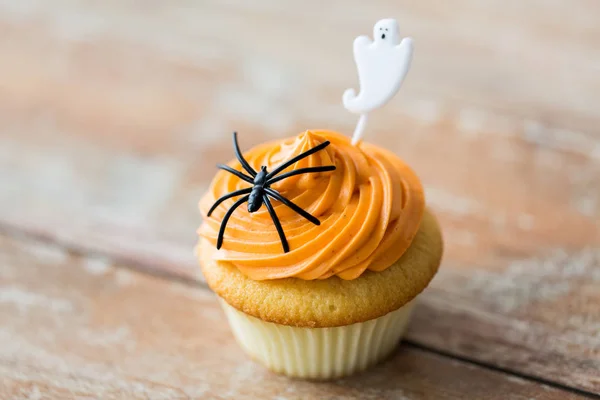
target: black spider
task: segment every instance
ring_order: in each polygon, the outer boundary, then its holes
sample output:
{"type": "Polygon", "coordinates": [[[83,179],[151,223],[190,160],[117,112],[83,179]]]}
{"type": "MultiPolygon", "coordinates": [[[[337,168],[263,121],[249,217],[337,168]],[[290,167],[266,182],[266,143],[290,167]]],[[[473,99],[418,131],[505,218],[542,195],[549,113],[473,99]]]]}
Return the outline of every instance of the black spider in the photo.
{"type": "Polygon", "coordinates": [[[316,225],[320,225],[320,221],[315,217],[284,197],[277,191],[269,186],[289,177],[305,173],[331,171],[337,168],[333,165],[303,168],[298,169],[279,175],[278,174],[293,164],[327,147],[331,142],[326,141],[277,166],[273,171],[268,172],[265,166],[261,166],[260,172],[255,171],[244,158],[239,148],[236,131],[233,135],[233,144],[236,157],[243,167],[250,175],[249,176],[226,165],[218,164],[218,168],[229,172],[253,186],[237,190],[221,196],[213,205],[207,213],[207,217],[224,201],[235,196],[246,195],[236,201],[226,213],[221,223],[217,241],[217,249],[221,248],[227,223],[234,211],[244,202],[248,202],[248,212],[253,213],[259,210],[264,203],[271,217],[279,235],[284,252],[289,252],[289,246],[280,222],[271,203],[270,198],[277,200],[284,204],[300,215],[316,225]]]}

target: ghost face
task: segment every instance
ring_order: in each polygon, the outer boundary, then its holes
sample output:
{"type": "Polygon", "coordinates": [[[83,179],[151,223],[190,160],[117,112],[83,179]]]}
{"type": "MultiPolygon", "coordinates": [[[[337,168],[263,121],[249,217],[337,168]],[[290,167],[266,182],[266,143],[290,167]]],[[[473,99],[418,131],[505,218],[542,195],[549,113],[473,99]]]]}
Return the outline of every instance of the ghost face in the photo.
{"type": "Polygon", "coordinates": [[[400,43],[400,39],[399,28],[396,20],[392,19],[382,19],[375,24],[373,34],[374,41],[377,43],[385,43],[391,45],[396,45],[400,43]]]}

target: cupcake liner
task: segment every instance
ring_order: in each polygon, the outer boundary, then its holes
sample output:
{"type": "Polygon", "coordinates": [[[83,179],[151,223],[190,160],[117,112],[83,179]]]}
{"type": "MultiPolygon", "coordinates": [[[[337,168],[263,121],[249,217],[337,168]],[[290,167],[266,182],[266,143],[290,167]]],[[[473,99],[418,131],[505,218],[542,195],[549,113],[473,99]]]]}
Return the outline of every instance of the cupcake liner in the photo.
{"type": "Polygon", "coordinates": [[[349,375],[363,370],[388,356],[402,338],[415,302],[415,299],[396,310],[376,319],[345,326],[322,328],[309,328],[288,326],[264,321],[244,313],[227,304],[223,299],[219,298],[221,305],[224,310],[236,339],[242,348],[253,358],[263,364],[272,371],[292,377],[310,379],[333,379],[349,375]]]}

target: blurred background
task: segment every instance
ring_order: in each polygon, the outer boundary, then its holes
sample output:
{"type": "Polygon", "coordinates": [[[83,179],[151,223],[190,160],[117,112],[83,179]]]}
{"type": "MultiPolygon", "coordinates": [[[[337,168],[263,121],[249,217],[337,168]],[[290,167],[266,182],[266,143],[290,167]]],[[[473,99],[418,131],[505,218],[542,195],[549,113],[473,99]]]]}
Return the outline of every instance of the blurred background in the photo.
{"type": "Polygon", "coordinates": [[[2,184],[0,219],[7,224],[89,248],[170,263],[172,268],[195,267],[190,253],[199,219],[196,204],[215,172],[214,163],[231,159],[230,133],[237,129],[243,147],[247,149],[267,139],[291,136],[309,128],[327,128],[351,134],[357,119],[340,104],[344,89],[358,86],[351,41],[360,34],[371,34],[373,21],[389,15],[399,19],[402,36],[414,36],[416,49],[412,68],[398,97],[371,118],[365,139],[390,148],[413,165],[426,185],[429,204],[440,213],[446,226],[449,259],[493,257],[507,246],[527,254],[559,245],[598,244],[598,217],[600,213],[600,136],[598,109],[600,102],[599,7],[593,2],[530,1],[526,2],[463,1],[452,5],[442,1],[296,3],[209,1],[196,2],[40,1],[4,1],[1,6],[0,120],[2,184]]]}
{"type": "Polygon", "coordinates": [[[414,37],[415,53],[411,70],[395,100],[371,116],[365,139],[391,149],[413,166],[425,185],[427,202],[439,217],[445,233],[446,253],[442,268],[426,296],[408,338],[418,344],[588,390],[600,389],[596,375],[600,354],[600,7],[597,1],[353,1],[349,2],[211,1],[140,1],[0,0],[0,226],[5,233],[38,238],[77,252],[134,265],[139,269],[202,282],[192,250],[200,220],[196,204],[215,172],[215,163],[232,159],[230,132],[238,130],[243,150],[266,140],[291,136],[311,128],[325,128],[351,134],[358,119],[343,108],[341,98],[344,89],[358,86],[351,41],[360,34],[371,35],[373,23],[384,16],[399,19],[401,35],[414,37]]]}

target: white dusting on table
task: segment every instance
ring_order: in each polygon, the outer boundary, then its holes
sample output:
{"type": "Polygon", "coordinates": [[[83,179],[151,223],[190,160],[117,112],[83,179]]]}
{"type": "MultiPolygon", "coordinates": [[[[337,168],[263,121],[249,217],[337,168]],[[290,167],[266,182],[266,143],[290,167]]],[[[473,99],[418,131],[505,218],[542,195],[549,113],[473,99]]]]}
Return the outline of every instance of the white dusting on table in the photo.
{"type": "Polygon", "coordinates": [[[108,258],[99,256],[97,257],[89,257],[85,258],[83,262],[83,266],[85,270],[93,275],[102,275],[109,271],[111,266],[111,262],[108,258]]]}
{"type": "Polygon", "coordinates": [[[3,146],[10,147],[9,158],[0,160],[0,168],[9,168],[18,161],[20,167],[15,174],[3,176],[9,180],[6,184],[14,190],[0,191],[0,204],[7,207],[7,213],[17,215],[26,215],[33,210],[39,214],[41,220],[45,214],[56,215],[59,209],[66,224],[84,226],[88,223],[110,223],[122,227],[134,226],[142,228],[148,226],[154,216],[160,213],[178,186],[183,175],[183,166],[176,160],[157,157],[153,158],[124,153],[118,153],[82,142],[73,140],[59,146],[48,148],[25,148],[23,143],[3,141],[3,146]],[[25,152],[29,155],[25,160],[19,155],[25,152]],[[66,193],[64,188],[74,188],[66,193]],[[18,195],[19,201],[13,201],[18,195]]]}
{"type": "Polygon", "coordinates": [[[536,301],[552,301],[569,293],[574,288],[573,283],[576,279],[589,281],[590,279],[600,284],[600,274],[594,273],[600,264],[600,248],[589,248],[574,252],[570,252],[560,249],[551,250],[546,256],[513,261],[502,272],[496,273],[480,269],[471,271],[467,289],[474,292],[484,292],[478,298],[487,299],[493,299],[492,305],[504,313],[510,313],[523,306],[529,305],[536,301]]]}
{"type": "Polygon", "coordinates": [[[21,244],[26,247],[28,252],[36,257],[38,261],[44,264],[58,264],[63,263],[67,260],[68,256],[68,252],[63,248],[55,244],[50,243],[32,242],[27,241],[21,244]]]}
{"type": "Polygon", "coordinates": [[[598,193],[593,194],[578,196],[574,199],[574,205],[575,209],[583,215],[591,217],[595,217],[597,212],[600,208],[600,196],[598,196],[598,193]]]}
{"type": "Polygon", "coordinates": [[[597,159],[600,154],[600,144],[592,134],[584,132],[560,128],[548,127],[538,121],[532,120],[525,120],[523,124],[522,137],[527,141],[543,147],[571,152],[584,155],[593,159],[597,159]]]}
{"type": "Polygon", "coordinates": [[[464,108],[459,111],[458,117],[458,127],[460,128],[461,132],[470,137],[475,137],[482,133],[486,131],[486,116],[483,111],[471,108],[464,108]]]}
{"type": "Polygon", "coordinates": [[[507,224],[507,218],[506,213],[497,213],[492,215],[491,216],[491,223],[494,230],[498,232],[504,230],[507,224]]]}
{"type": "Polygon", "coordinates": [[[115,275],[117,284],[121,286],[129,286],[134,284],[136,279],[136,278],[133,272],[127,270],[122,268],[117,268],[115,271],[115,275]]]}
{"type": "Polygon", "coordinates": [[[126,326],[121,326],[113,329],[99,328],[90,329],[87,327],[83,327],[77,331],[77,337],[84,341],[88,345],[104,347],[102,346],[124,345],[128,351],[132,351],[136,343],[128,327],[126,326]]]}
{"type": "Polygon", "coordinates": [[[60,313],[73,311],[74,307],[72,303],[66,299],[54,298],[13,286],[11,287],[0,287],[0,303],[7,304],[11,304],[17,307],[20,313],[24,313],[29,309],[33,307],[37,307],[50,310],[49,311],[60,313]]]}
{"type": "Polygon", "coordinates": [[[506,375],[506,379],[510,382],[515,383],[520,385],[524,385],[528,383],[527,381],[519,377],[514,376],[510,375],[506,375]]]}
{"type": "Polygon", "coordinates": [[[416,99],[408,103],[407,103],[403,110],[406,114],[423,123],[428,124],[433,124],[439,121],[442,116],[442,112],[440,104],[437,101],[428,99],[416,99]]]}
{"type": "Polygon", "coordinates": [[[480,213],[484,211],[484,207],[474,199],[463,197],[432,186],[425,186],[425,197],[428,205],[438,210],[444,211],[464,216],[480,213]]]}
{"type": "Polygon", "coordinates": [[[30,400],[40,400],[42,399],[42,395],[39,389],[36,385],[33,385],[31,388],[31,392],[28,394],[27,399],[30,400]]]}

